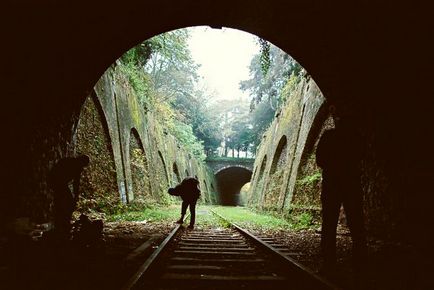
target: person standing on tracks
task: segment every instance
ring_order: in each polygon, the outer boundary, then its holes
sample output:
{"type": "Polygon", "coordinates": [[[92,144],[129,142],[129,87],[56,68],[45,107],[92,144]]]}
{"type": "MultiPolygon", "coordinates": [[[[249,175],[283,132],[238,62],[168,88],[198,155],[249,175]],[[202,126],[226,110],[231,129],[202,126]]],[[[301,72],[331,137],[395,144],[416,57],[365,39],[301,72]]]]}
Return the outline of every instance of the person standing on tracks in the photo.
{"type": "Polygon", "coordinates": [[[335,128],[324,132],[318,144],[316,154],[316,161],[318,166],[322,168],[322,190],[321,194],[322,214],[321,246],[323,257],[323,273],[333,274],[336,270],[336,238],[337,226],[341,205],[343,204],[352,239],[353,262],[356,271],[361,266],[361,262],[366,249],[365,232],[363,222],[361,175],[362,143],[349,108],[343,107],[339,113],[335,106],[330,106],[329,109],[335,123],[335,128]]]}
{"type": "Polygon", "coordinates": [[[173,196],[180,196],[182,200],[181,216],[177,223],[182,224],[188,206],[190,209],[190,225],[188,226],[189,230],[194,228],[195,220],[195,210],[197,201],[200,197],[199,182],[196,178],[191,177],[187,177],[179,184],[174,188],[169,188],[168,193],[173,196]]]}
{"type": "Polygon", "coordinates": [[[79,155],[81,156],[64,158],[59,160],[50,171],[49,181],[50,185],[53,190],[54,204],[54,231],[58,239],[69,240],[71,232],[71,222],[72,214],[75,209],[79,194],[79,190],[80,176],[83,170],[89,163],[89,157],[86,155],[79,155]],[[70,183],[72,183],[72,192],[70,188],[70,183]]]}

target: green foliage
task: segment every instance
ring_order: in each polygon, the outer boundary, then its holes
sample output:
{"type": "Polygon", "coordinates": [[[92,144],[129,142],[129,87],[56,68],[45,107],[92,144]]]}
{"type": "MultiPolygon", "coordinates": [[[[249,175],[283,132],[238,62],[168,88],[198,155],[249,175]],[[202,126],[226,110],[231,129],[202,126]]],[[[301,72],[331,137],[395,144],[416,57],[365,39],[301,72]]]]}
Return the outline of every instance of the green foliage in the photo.
{"type": "Polygon", "coordinates": [[[321,172],[318,171],[311,175],[307,175],[303,177],[302,178],[297,180],[296,182],[301,185],[311,185],[316,183],[321,180],[322,175],[321,172]]]}
{"type": "Polygon", "coordinates": [[[216,156],[211,156],[206,158],[207,161],[226,162],[238,162],[243,163],[243,162],[247,163],[254,162],[255,159],[253,158],[247,158],[239,157],[241,158],[235,157],[216,156]]]}
{"type": "Polygon", "coordinates": [[[262,139],[263,135],[269,127],[275,116],[275,111],[271,107],[268,102],[262,102],[257,105],[254,109],[251,114],[252,124],[253,126],[251,131],[251,135],[252,143],[254,144],[254,148],[258,147],[262,139]]]}
{"type": "Polygon", "coordinates": [[[280,191],[281,191],[283,175],[284,175],[284,171],[282,168],[278,168],[271,176],[267,186],[267,191],[262,193],[266,196],[264,196],[262,208],[271,210],[280,211],[281,209],[280,191]]]}
{"type": "Polygon", "coordinates": [[[166,207],[142,207],[135,205],[125,206],[121,211],[115,212],[107,217],[107,221],[145,221],[152,222],[173,221],[179,218],[179,206],[175,205],[166,207]]]}
{"type": "Polygon", "coordinates": [[[89,156],[91,161],[88,167],[86,167],[80,178],[80,196],[77,206],[77,210],[81,212],[91,212],[89,211],[101,212],[105,211],[100,207],[102,203],[109,205],[117,203],[119,199],[116,177],[115,165],[108,133],[105,129],[102,122],[101,116],[92,97],[88,97],[82,108],[76,134],[76,150],[81,153],[89,156]]]}
{"type": "Polygon", "coordinates": [[[168,128],[171,134],[175,136],[182,144],[200,160],[205,160],[206,156],[204,152],[203,141],[198,139],[193,132],[191,125],[186,124],[175,119],[174,118],[173,122],[168,123],[168,128]]]}
{"type": "MultiPolygon", "coordinates": [[[[172,223],[180,217],[180,203],[163,207],[161,206],[146,206],[142,207],[138,206],[126,206],[122,211],[106,216],[106,221],[145,221],[150,223],[154,222],[163,223],[172,223]]],[[[196,220],[196,225],[199,227],[205,226],[216,227],[226,227],[229,225],[209,212],[210,207],[198,205],[197,209],[196,220]]]]}
{"type": "Polygon", "coordinates": [[[293,71],[290,76],[288,80],[282,90],[281,95],[280,93],[279,103],[283,104],[287,100],[291,97],[292,93],[293,93],[296,91],[297,85],[298,84],[300,80],[300,76],[298,75],[293,71]]]}
{"type": "Polygon", "coordinates": [[[282,97],[281,95],[284,87],[292,74],[298,76],[301,71],[301,66],[287,54],[272,44],[269,48],[263,48],[261,53],[255,56],[252,60],[249,67],[250,73],[250,79],[240,82],[240,88],[243,90],[248,91],[251,97],[251,108],[253,109],[258,104],[266,100],[274,111],[283,105],[281,101],[282,97]],[[263,69],[264,55],[268,55],[267,62],[269,62],[268,68],[265,74],[263,69]]]}
{"type": "MultiPolygon", "coordinates": [[[[248,229],[277,230],[294,230],[305,229],[313,226],[314,224],[312,215],[308,213],[303,213],[295,217],[290,218],[270,212],[266,213],[259,213],[243,207],[204,206],[200,205],[197,209],[197,213],[196,222],[197,226],[228,227],[230,225],[210,213],[210,209],[214,211],[242,227],[248,229]]],[[[179,218],[180,203],[172,205],[163,207],[159,206],[147,206],[127,205],[118,211],[106,216],[106,221],[135,221],[160,222],[173,222],[179,218]]]]}
{"type": "Polygon", "coordinates": [[[312,215],[308,212],[304,212],[299,215],[295,217],[295,219],[297,222],[294,227],[297,229],[301,229],[308,228],[313,224],[313,219],[312,215]]]}
{"type": "Polygon", "coordinates": [[[276,114],[290,97],[300,79],[301,66],[283,51],[263,40],[260,40],[261,52],[252,59],[249,67],[250,73],[250,79],[240,82],[240,88],[245,91],[249,92],[251,99],[250,107],[251,113],[251,117],[250,121],[252,125],[250,138],[254,148],[256,148],[260,142],[263,134],[269,126],[276,114]]]}
{"type": "MultiPolygon", "coordinates": [[[[219,143],[222,143],[223,149],[223,156],[228,156],[230,150],[232,150],[232,157],[235,157],[235,151],[239,152],[236,157],[240,157],[240,152],[244,152],[244,157],[246,157],[249,151],[252,152],[252,131],[253,124],[252,124],[248,109],[248,100],[240,98],[240,99],[221,100],[214,105],[213,112],[219,125],[218,132],[221,132],[221,138],[219,143]]],[[[208,154],[208,156],[212,156],[214,154],[208,154]]]]}
{"type": "Polygon", "coordinates": [[[204,96],[199,92],[195,91],[195,81],[197,77],[197,66],[192,60],[187,43],[189,35],[187,28],[162,34],[145,41],[124,54],[121,58],[120,70],[125,74],[138,97],[139,101],[146,110],[152,111],[161,122],[178,140],[185,149],[191,152],[200,160],[204,160],[204,141],[211,142],[213,140],[205,140],[196,133],[206,131],[203,127],[212,124],[204,113],[203,100],[204,96]]]}
{"type": "Polygon", "coordinates": [[[132,61],[130,62],[121,63],[119,67],[122,73],[126,75],[128,79],[130,84],[134,90],[140,103],[146,111],[150,108],[152,95],[153,95],[152,83],[148,75],[144,71],[139,69],[135,64],[136,63],[132,61]]]}
{"type": "Polygon", "coordinates": [[[320,209],[320,200],[321,184],[322,174],[320,168],[316,164],[315,154],[312,154],[308,159],[304,161],[298,173],[297,178],[295,185],[292,203],[290,206],[298,211],[303,211],[311,209],[320,209]]]}
{"type": "Polygon", "coordinates": [[[124,63],[130,63],[136,66],[140,67],[146,64],[152,52],[153,48],[153,43],[149,42],[144,42],[129,50],[121,57],[121,61],[124,63]]]}
{"type": "Polygon", "coordinates": [[[260,60],[261,70],[263,75],[266,76],[269,70],[271,64],[270,51],[270,47],[271,47],[269,42],[261,38],[258,39],[258,40],[260,47],[260,60]]]}
{"type": "Polygon", "coordinates": [[[268,213],[264,213],[254,212],[252,210],[242,207],[224,207],[220,206],[214,208],[214,211],[220,214],[232,222],[233,222],[244,228],[249,229],[255,228],[266,229],[292,229],[293,225],[289,221],[277,216],[268,213]]]}

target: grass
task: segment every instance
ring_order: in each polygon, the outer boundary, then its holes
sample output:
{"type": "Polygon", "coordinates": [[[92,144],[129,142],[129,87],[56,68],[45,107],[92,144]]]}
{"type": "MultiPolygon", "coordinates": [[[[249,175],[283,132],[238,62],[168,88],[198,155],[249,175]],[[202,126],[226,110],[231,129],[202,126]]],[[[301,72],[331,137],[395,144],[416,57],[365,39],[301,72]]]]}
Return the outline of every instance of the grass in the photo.
{"type": "Polygon", "coordinates": [[[107,216],[107,221],[111,222],[114,221],[144,221],[155,222],[174,221],[180,218],[180,205],[168,205],[170,206],[160,207],[156,206],[144,208],[141,210],[133,210],[107,216]]]}
{"type": "MultiPolygon", "coordinates": [[[[140,210],[136,209],[132,210],[128,210],[124,212],[107,216],[106,220],[109,222],[118,221],[138,221],[159,222],[174,222],[180,218],[181,203],[165,206],[161,206],[155,205],[151,207],[146,207],[140,210]]],[[[198,205],[196,207],[196,225],[215,227],[222,226],[222,222],[212,214],[209,210],[210,206],[198,205]]],[[[187,210],[187,214],[190,212],[187,210]]],[[[189,221],[187,218],[187,222],[189,221]]]]}
{"type": "MultiPolygon", "coordinates": [[[[310,213],[302,213],[292,217],[290,219],[277,216],[270,213],[259,213],[243,207],[228,207],[220,206],[198,205],[196,209],[196,225],[202,227],[223,227],[228,226],[218,218],[211,214],[211,209],[228,219],[230,221],[235,223],[244,228],[249,229],[276,230],[296,230],[308,228],[314,226],[310,213]]],[[[107,217],[107,221],[135,221],[162,222],[173,222],[180,218],[180,204],[166,206],[156,206],[145,208],[141,210],[131,210],[123,213],[111,215],[107,217]]]]}
{"type": "Polygon", "coordinates": [[[294,228],[293,224],[283,218],[279,218],[268,214],[261,213],[257,213],[247,208],[241,207],[229,207],[217,206],[213,207],[214,211],[218,213],[226,218],[230,221],[235,223],[244,228],[248,229],[255,228],[275,230],[289,230],[294,228]]]}
{"type": "Polygon", "coordinates": [[[257,212],[247,208],[241,207],[230,207],[216,206],[213,207],[214,211],[225,217],[232,222],[233,222],[244,228],[249,229],[276,230],[298,230],[311,228],[315,228],[318,226],[314,222],[312,215],[308,212],[304,212],[299,214],[286,215],[286,217],[280,216],[275,213],[257,212]]]}

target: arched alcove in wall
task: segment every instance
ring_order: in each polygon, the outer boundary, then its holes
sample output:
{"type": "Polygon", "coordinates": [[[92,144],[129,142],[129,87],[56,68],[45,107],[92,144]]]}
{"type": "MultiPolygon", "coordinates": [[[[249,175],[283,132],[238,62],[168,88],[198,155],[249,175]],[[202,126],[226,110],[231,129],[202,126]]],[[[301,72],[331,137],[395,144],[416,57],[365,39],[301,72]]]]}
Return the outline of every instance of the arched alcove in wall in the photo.
{"type": "Polygon", "coordinates": [[[275,151],[272,162],[269,174],[269,179],[267,183],[267,187],[263,195],[263,204],[260,206],[267,207],[275,207],[279,203],[281,187],[284,175],[284,169],[286,169],[282,166],[286,163],[287,155],[287,138],[284,134],[280,139],[275,151]]]}
{"type": "Polygon", "coordinates": [[[256,182],[256,186],[251,190],[253,190],[252,195],[252,202],[254,203],[258,202],[262,200],[262,193],[264,185],[264,176],[265,170],[267,163],[267,155],[264,155],[259,169],[259,173],[257,173],[256,182]]]}
{"type": "Polygon", "coordinates": [[[86,211],[90,209],[96,210],[100,210],[107,204],[120,202],[117,183],[116,170],[111,140],[106,119],[100,103],[94,91],[85,101],[81,109],[80,115],[75,135],[75,150],[77,154],[85,154],[89,156],[90,160],[89,166],[85,168],[80,180],[80,188],[81,194],[77,209],[81,211],[86,211]]]}
{"type": "Polygon", "coordinates": [[[181,182],[181,178],[179,172],[178,167],[176,163],[176,162],[173,163],[173,167],[174,179],[175,177],[174,182],[177,183],[181,182]]]}
{"type": "Polygon", "coordinates": [[[169,179],[164,158],[160,150],[154,156],[154,170],[156,174],[154,174],[154,178],[155,180],[154,182],[160,192],[155,195],[159,196],[162,193],[166,191],[169,186],[169,179]]]}
{"type": "Polygon", "coordinates": [[[130,132],[129,155],[131,174],[132,188],[133,196],[133,200],[142,200],[145,202],[150,202],[152,195],[150,183],[149,172],[149,168],[148,159],[139,135],[136,129],[132,128],[130,132]]]}
{"type": "Polygon", "coordinates": [[[272,164],[270,170],[270,175],[274,174],[279,167],[285,162],[287,150],[287,138],[284,134],[280,139],[275,151],[273,158],[272,164]]]}

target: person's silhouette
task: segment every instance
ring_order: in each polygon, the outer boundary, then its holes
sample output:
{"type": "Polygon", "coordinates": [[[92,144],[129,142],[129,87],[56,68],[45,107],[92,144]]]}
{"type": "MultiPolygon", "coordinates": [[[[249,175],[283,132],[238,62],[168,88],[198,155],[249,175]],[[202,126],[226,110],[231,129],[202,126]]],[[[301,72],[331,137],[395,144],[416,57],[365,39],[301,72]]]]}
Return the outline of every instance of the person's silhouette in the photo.
{"type": "Polygon", "coordinates": [[[361,177],[361,166],[362,144],[358,133],[357,128],[351,120],[351,116],[348,111],[342,111],[339,115],[334,106],[330,106],[330,110],[335,122],[335,129],[327,130],[322,136],[318,144],[316,154],[316,159],[318,166],[322,168],[322,173],[323,177],[322,184],[321,200],[322,206],[322,219],[321,246],[324,262],[323,271],[330,274],[335,272],[336,262],[336,231],[341,205],[343,204],[347,220],[351,232],[353,247],[353,258],[354,266],[360,266],[366,246],[363,219],[361,177]]]}
{"type": "Polygon", "coordinates": [[[192,229],[194,228],[195,220],[195,209],[197,201],[200,196],[200,191],[198,187],[199,181],[195,178],[191,177],[187,177],[179,184],[174,188],[169,188],[168,193],[174,196],[180,196],[182,200],[181,215],[180,219],[176,222],[182,224],[188,206],[190,209],[190,223],[189,228],[192,229]]]}
{"type": "Polygon", "coordinates": [[[79,190],[80,176],[83,169],[85,167],[89,164],[89,157],[86,155],[79,155],[81,156],[64,158],[59,160],[50,171],[50,184],[54,194],[54,229],[58,238],[66,239],[70,239],[72,213],[75,209],[79,194],[79,190]],[[69,186],[72,181],[72,193],[69,186]]]}

